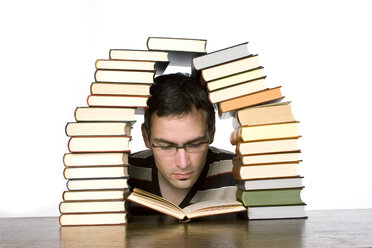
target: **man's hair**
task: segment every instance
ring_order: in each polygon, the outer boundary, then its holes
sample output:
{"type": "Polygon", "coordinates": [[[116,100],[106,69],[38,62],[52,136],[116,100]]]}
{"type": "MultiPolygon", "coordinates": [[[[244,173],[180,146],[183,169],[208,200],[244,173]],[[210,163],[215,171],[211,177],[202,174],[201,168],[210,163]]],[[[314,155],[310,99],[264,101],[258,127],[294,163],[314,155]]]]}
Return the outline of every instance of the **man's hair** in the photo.
{"type": "Polygon", "coordinates": [[[159,76],[154,79],[154,83],[150,88],[150,95],[151,95],[147,101],[148,108],[144,117],[144,125],[150,137],[151,125],[151,116],[155,114],[160,117],[171,116],[177,116],[191,113],[193,109],[206,111],[207,121],[209,134],[211,134],[215,126],[215,110],[211,102],[210,102],[206,88],[202,86],[199,80],[195,77],[178,73],[176,74],[171,74],[159,76]]]}

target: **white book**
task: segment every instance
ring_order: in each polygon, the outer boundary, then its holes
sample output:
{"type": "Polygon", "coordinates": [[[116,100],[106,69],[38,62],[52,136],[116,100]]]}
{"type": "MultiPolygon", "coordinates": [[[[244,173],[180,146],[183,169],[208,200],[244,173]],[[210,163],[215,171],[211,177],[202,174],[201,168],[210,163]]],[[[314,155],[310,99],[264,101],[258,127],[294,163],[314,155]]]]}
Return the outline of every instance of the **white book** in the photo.
{"type": "Polygon", "coordinates": [[[223,49],[209,53],[207,54],[193,59],[193,65],[196,70],[200,70],[205,68],[224,63],[229,61],[248,56],[250,53],[247,48],[248,42],[241,44],[223,49]]]}
{"type": "Polygon", "coordinates": [[[276,206],[254,207],[249,207],[248,210],[248,217],[250,220],[265,219],[273,219],[294,218],[306,218],[305,207],[305,205],[292,205],[290,206],[276,206]]]}
{"type": "Polygon", "coordinates": [[[303,186],[302,179],[302,177],[293,177],[289,178],[283,178],[267,179],[245,180],[237,180],[236,183],[238,189],[245,190],[245,191],[250,190],[272,189],[279,188],[298,188],[303,186]]]}

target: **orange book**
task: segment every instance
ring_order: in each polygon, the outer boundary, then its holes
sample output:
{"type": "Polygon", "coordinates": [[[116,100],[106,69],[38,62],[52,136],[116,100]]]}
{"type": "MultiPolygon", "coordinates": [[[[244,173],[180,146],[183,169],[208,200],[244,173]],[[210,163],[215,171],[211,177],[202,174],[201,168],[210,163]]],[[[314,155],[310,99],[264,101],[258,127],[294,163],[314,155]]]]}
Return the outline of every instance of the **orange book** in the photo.
{"type": "Polygon", "coordinates": [[[278,101],[284,98],[284,97],[281,92],[281,86],[279,86],[274,88],[270,88],[260,91],[242,96],[227,100],[219,103],[218,108],[219,116],[221,117],[223,113],[244,108],[257,105],[259,104],[266,103],[273,101],[278,101]]]}

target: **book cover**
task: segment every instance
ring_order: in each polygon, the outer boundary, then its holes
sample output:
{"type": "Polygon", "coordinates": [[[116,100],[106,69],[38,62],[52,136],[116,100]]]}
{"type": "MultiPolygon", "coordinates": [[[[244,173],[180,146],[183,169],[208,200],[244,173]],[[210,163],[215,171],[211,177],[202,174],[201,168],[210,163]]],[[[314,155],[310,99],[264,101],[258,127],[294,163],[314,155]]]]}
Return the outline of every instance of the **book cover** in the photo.
{"type": "Polygon", "coordinates": [[[288,138],[273,140],[256,141],[240,142],[236,144],[235,151],[238,156],[245,155],[271,154],[279,153],[292,152],[296,152],[300,151],[297,141],[299,137],[292,138],[288,138]]]}
{"type": "Polygon", "coordinates": [[[240,189],[244,191],[251,190],[269,189],[282,188],[298,188],[303,186],[302,179],[304,178],[299,176],[298,177],[276,178],[262,179],[240,180],[236,180],[236,184],[238,189],[240,189]]]}
{"type": "Polygon", "coordinates": [[[147,108],[147,100],[150,96],[143,96],[123,95],[89,95],[87,98],[87,103],[89,107],[121,107],[134,108],[132,107],[141,108],[147,108]]]}
{"type": "Polygon", "coordinates": [[[238,144],[240,142],[254,141],[265,140],[273,140],[287,138],[296,138],[300,136],[298,128],[299,121],[294,121],[296,122],[291,122],[270,124],[250,126],[244,126],[239,128],[231,133],[230,138],[231,144],[234,145],[238,144]]]}
{"type": "Polygon", "coordinates": [[[151,71],[155,71],[156,69],[155,65],[157,61],[149,61],[129,60],[119,60],[101,59],[97,59],[95,65],[96,69],[120,70],[126,70],[151,71]]]}
{"type": "Polygon", "coordinates": [[[246,108],[239,110],[237,110],[233,119],[233,128],[236,129],[242,126],[246,126],[268,124],[290,122],[296,121],[293,115],[291,107],[290,102],[277,102],[279,103],[265,104],[259,105],[254,107],[246,108]]]}
{"type": "Polygon", "coordinates": [[[201,75],[203,79],[203,81],[208,82],[217,79],[222,78],[226,76],[231,75],[248,70],[256,68],[260,66],[258,62],[258,55],[249,55],[249,56],[232,61],[227,62],[223,64],[218,65],[201,70],[201,75]]]}
{"type": "Polygon", "coordinates": [[[79,167],[66,167],[64,170],[64,177],[67,179],[77,179],[102,178],[106,178],[125,177],[129,176],[128,171],[128,169],[126,165],[121,165],[123,166],[101,166],[79,167]]]}
{"type": "Polygon", "coordinates": [[[220,64],[221,64],[244,57],[248,56],[251,54],[248,50],[248,42],[244,43],[229,47],[206,54],[193,59],[193,66],[196,70],[200,70],[220,64]]]}
{"type": "Polygon", "coordinates": [[[150,88],[152,84],[150,83],[135,83],[137,84],[131,83],[109,83],[107,82],[103,83],[97,82],[93,82],[91,85],[90,89],[91,95],[123,95],[144,96],[149,96],[150,94],[150,88]]]}
{"type": "Polygon", "coordinates": [[[122,135],[126,136],[130,136],[131,132],[132,126],[129,122],[68,122],[65,129],[66,135],[70,137],[79,136],[122,136],[122,135]]]}
{"type": "Polygon", "coordinates": [[[121,165],[128,164],[128,160],[129,154],[128,152],[116,152],[112,153],[106,152],[91,152],[87,153],[65,153],[63,157],[63,162],[66,167],[73,167],[75,166],[80,167],[89,166],[112,165],[121,165]]]}
{"type": "Polygon", "coordinates": [[[155,71],[145,71],[123,70],[111,70],[97,69],[94,75],[94,78],[96,82],[103,82],[130,83],[154,83],[155,71]]]}
{"type": "Polygon", "coordinates": [[[124,200],[124,189],[113,189],[109,190],[105,189],[102,189],[98,190],[80,190],[64,191],[62,197],[63,201],[78,201],[97,200],[124,200]]]}
{"type": "Polygon", "coordinates": [[[76,179],[70,179],[68,180],[66,185],[68,190],[72,191],[73,190],[101,190],[105,189],[109,190],[116,189],[127,189],[128,187],[128,177],[118,177],[114,178],[98,178],[76,179]]]}
{"type": "Polygon", "coordinates": [[[201,81],[202,85],[206,84],[207,87],[209,91],[213,91],[235,85],[254,80],[266,77],[266,76],[263,71],[263,67],[259,67],[254,69],[227,76],[222,78],[206,82],[201,81]]]}
{"type": "Polygon", "coordinates": [[[215,91],[210,92],[209,95],[210,100],[212,103],[216,103],[224,101],[245,95],[250,94],[264,90],[266,87],[265,78],[261,78],[256,80],[245,82],[235,85],[224,88],[219,89],[215,91]]]}
{"type": "Polygon", "coordinates": [[[249,207],[248,210],[248,216],[249,220],[254,220],[275,219],[288,219],[307,218],[305,210],[305,205],[307,204],[300,204],[300,205],[278,206],[269,206],[249,207]]]}
{"type": "Polygon", "coordinates": [[[127,223],[126,213],[64,213],[66,214],[61,214],[59,220],[61,226],[82,226],[103,225],[126,225],[127,223]]]}
{"type": "Polygon", "coordinates": [[[70,152],[129,152],[129,143],[131,139],[131,136],[85,136],[87,137],[81,136],[76,137],[71,137],[68,142],[68,148],[70,152]]]}
{"type": "Polygon", "coordinates": [[[136,121],[135,116],[135,112],[136,108],[132,107],[133,108],[123,107],[77,107],[75,110],[74,114],[75,120],[79,122],[90,121],[129,121],[133,124],[136,121]]]}
{"type": "Polygon", "coordinates": [[[304,204],[301,198],[301,192],[304,187],[298,188],[275,189],[259,190],[253,190],[245,191],[238,189],[236,193],[237,199],[243,203],[245,207],[264,206],[287,205],[295,205],[304,204]]]}
{"type": "Polygon", "coordinates": [[[232,171],[234,178],[238,180],[260,179],[271,178],[295,177],[298,177],[297,167],[300,162],[294,162],[290,163],[270,164],[256,164],[250,165],[234,164],[232,171]]]}
{"type": "Polygon", "coordinates": [[[110,49],[109,54],[109,58],[113,60],[118,60],[116,59],[123,60],[133,60],[150,61],[165,62],[169,62],[168,56],[168,52],[162,51],[137,50],[129,49],[110,49]]]}
{"type": "Polygon", "coordinates": [[[147,46],[149,50],[168,51],[179,51],[186,52],[205,53],[206,51],[207,40],[201,39],[178,38],[158,37],[149,37],[147,41],[147,46]]]}
{"type": "Polygon", "coordinates": [[[77,200],[73,201],[64,201],[60,203],[59,208],[60,213],[64,214],[65,213],[91,213],[114,212],[126,212],[125,205],[125,200],[77,200]]]}
{"type": "Polygon", "coordinates": [[[265,89],[261,91],[250,94],[245,95],[224,101],[220,102],[218,105],[218,113],[220,117],[222,117],[224,113],[253,106],[265,103],[273,102],[282,100],[284,97],[281,92],[281,86],[277,86],[279,87],[265,89]]]}

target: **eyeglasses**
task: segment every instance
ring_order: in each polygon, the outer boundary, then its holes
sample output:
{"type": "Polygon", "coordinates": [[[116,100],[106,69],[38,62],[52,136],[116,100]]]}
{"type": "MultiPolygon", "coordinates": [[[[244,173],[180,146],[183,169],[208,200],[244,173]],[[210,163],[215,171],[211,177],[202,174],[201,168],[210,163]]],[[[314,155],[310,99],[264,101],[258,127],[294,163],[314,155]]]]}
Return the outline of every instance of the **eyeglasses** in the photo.
{"type": "Polygon", "coordinates": [[[209,143],[210,143],[209,139],[208,141],[192,144],[185,145],[181,146],[169,145],[163,146],[159,146],[152,144],[151,143],[152,148],[156,148],[157,153],[162,156],[169,156],[173,155],[177,153],[178,149],[185,149],[186,152],[191,153],[198,153],[204,151],[209,143]]]}

